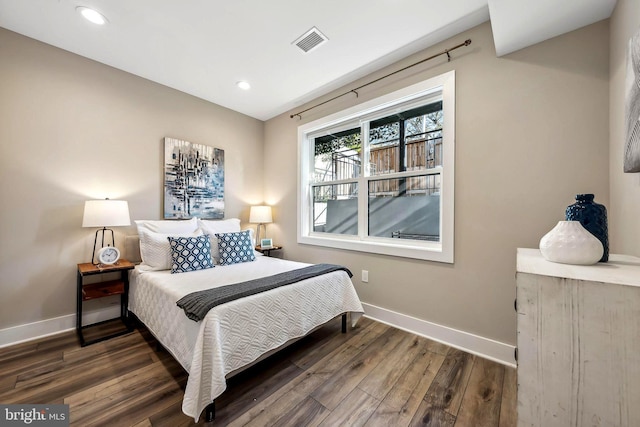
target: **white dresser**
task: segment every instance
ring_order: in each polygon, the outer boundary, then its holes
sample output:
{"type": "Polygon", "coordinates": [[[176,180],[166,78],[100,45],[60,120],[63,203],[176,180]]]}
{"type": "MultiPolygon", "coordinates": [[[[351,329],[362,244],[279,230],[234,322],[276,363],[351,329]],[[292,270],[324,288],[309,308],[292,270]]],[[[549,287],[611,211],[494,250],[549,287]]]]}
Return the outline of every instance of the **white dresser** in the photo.
{"type": "Polygon", "coordinates": [[[517,260],[518,426],[565,427],[610,426],[640,426],[640,258],[620,255],[610,255],[609,262],[588,266],[567,265],[548,262],[541,255],[539,249],[518,249],[517,260]]]}

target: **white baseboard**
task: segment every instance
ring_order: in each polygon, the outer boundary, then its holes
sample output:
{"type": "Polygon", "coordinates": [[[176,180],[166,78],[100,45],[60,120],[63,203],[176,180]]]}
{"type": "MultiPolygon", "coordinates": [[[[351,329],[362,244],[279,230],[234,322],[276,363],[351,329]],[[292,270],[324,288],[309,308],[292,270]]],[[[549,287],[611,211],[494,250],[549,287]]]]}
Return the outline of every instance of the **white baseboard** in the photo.
{"type": "MultiPolygon", "coordinates": [[[[54,318],[31,323],[8,328],[0,330],[0,348],[64,332],[75,329],[76,325],[76,314],[71,314],[54,318]]],[[[83,325],[86,325],[119,317],[120,315],[120,305],[118,304],[83,313],[83,325]]]]}
{"type": "MultiPolygon", "coordinates": [[[[405,331],[428,338],[508,366],[516,367],[514,356],[514,346],[437,324],[369,304],[363,303],[365,316],[405,331]]],[[[0,348],[48,336],[75,329],[76,314],[68,315],[13,327],[0,330],[0,348]]],[[[118,317],[120,308],[118,304],[83,313],[83,324],[86,325],[118,317]]]]}
{"type": "Polygon", "coordinates": [[[516,368],[516,363],[514,357],[515,346],[507,344],[483,337],[430,322],[369,304],[363,303],[365,316],[405,331],[431,339],[496,362],[505,365],[516,368]]]}

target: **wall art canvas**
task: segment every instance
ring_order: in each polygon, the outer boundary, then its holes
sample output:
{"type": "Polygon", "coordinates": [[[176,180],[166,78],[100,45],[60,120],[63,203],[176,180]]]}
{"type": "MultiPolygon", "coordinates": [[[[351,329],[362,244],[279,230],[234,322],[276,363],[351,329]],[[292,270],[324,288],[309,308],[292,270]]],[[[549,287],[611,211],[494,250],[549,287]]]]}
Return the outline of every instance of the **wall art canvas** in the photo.
{"type": "Polygon", "coordinates": [[[626,104],[625,108],[626,118],[626,135],[624,155],[624,172],[640,172],[640,29],[630,38],[628,50],[626,85],[626,104]]]}
{"type": "Polygon", "coordinates": [[[205,219],[224,219],[224,150],[219,149],[209,146],[166,137],[164,141],[165,146],[164,165],[164,219],[188,219],[194,217],[205,219]]]}

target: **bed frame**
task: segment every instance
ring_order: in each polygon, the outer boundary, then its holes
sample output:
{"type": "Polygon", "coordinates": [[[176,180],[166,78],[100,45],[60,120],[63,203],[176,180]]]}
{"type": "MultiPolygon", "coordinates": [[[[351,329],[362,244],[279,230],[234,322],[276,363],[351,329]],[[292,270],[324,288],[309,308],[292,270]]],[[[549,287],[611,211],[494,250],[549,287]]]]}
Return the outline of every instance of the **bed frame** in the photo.
{"type": "MultiPolygon", "coordinates": [[[[264,354],[253,362],[228,374],[227,379],[232,377],[256,364],[286,347],[303,337],[292,340],[273,350],[264,354]]],[[[213,422],[215,418],[215,400],[206,406],[204,411],[205,415],[205,422],[213,422]]],[[[346,334],[347,330],[348,318],[349,313],[343,313],[341,316],[341,332],[346,334]]],[[[133,319],[144,326],[144,323],[133,313],[127,310],[128,318],[133,319]]],[[[156,338],[157,348],[159,351],[163,347],[162,343],[156,338]]],[[[324,325],[321,325],[309,332],[310,334],[324,325]]]]}
{"type": "MultiPolygon", "coordinates": [[[[215,400],[205,407],[205,421],[210,422],[214,421],[215,417],[215,400]]],[[[253,363],[242,368],[230,374],[229,377],[230,377],[246,369],[256,363],[268,357],[291,343],[287,343],[275,350],[264,355],[257,360],[253,363]]],[[[341,332],[346,334],[347,330],[347,313],[343,313],[341,316],[341,332]]]]}

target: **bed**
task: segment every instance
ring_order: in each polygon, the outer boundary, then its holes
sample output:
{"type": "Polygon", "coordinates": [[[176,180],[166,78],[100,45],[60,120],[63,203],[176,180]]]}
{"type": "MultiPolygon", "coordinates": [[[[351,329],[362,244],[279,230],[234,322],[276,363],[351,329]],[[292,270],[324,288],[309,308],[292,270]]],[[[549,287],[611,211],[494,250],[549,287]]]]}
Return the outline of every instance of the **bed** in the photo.
{"type": "MultiPolygon", "coordinates": [[[[212,238],[211,249],[215,263],[213,267],[175,274],[169,269],[149,267],[148,241],[144,227],[138,224],[140,248],[143,262],[130,272],[129,309],[173,356],[189,374],[182,406],[183,412],[197,421],[206,407],[209,413],[213,402],[226,389],[226,378],[252,364],[266,355],[309,333],[329,321],[346,313],[351,313],[351,325],[355,325],[363,310],[348,273],[342,269],[225,303],[212,308],[200,322],[192,321],[176,303],[188,294],[206,289],[215,288],[300,269],[310,265],[254,254],[252,261],[221,265],[220,255],[213,246],[221,243],[212,238]]],[[[230,224],[220,221],[199,221],[182,229],[153,231],[167,238],[165,234],[200,233],[209,236],[213,232],[230,224]],[[196,231],[183,230],[197,224],[196,231]]],[[[157,246],[166,252],[163,241],[159,237],[157,246]]],[[[234,219],[231,229],[239,229],[239,221],[234,219]]],[[[132,237],[127,237],[127,246],[131,245],[132,237]]]]}

